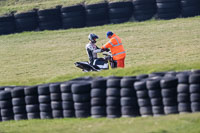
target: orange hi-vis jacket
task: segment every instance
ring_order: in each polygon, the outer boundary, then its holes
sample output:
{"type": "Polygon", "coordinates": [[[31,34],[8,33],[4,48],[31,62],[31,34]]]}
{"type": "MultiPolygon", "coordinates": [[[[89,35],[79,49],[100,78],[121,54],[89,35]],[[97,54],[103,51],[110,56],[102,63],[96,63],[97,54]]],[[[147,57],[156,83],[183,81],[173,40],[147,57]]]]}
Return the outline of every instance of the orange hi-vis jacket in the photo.
{"type": "Polygon", "coordinates": [[[125,58],[126,54],[120,38],[115,34],[113,34],[110,40],[111,41],[108,41],[103,47],[102,45],[102,49],[109,48],[110,48],[113,58],[113,60],[119,60],[125,58]]]}

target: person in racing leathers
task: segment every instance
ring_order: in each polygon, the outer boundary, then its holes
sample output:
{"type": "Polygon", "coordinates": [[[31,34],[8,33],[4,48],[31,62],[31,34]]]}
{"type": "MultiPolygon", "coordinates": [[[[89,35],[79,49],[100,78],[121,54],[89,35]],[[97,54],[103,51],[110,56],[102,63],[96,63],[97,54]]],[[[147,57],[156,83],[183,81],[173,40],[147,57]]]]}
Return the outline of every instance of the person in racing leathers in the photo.
{"type": "Polygon", "coordinates": [[[88,55],[90,64],[92,65],[95,59],[97,59],[97,53],[93,52],[96,51],[94,50],[101,49],[97,47],[96,44],[97,41],[95,40],[99,38],[98,36],[92,33],[91,34],[90,33],[88,37],[89,41],[89,42],[86,46],[86,51],[88,55]]]}

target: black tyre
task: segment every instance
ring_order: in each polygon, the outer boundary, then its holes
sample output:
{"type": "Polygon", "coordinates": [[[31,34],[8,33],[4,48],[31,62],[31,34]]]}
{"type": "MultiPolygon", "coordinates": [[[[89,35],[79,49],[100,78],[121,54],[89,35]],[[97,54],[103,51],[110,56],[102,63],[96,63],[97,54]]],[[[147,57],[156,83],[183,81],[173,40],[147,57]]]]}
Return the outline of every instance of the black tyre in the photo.
{"type": "Polygon", "coordinates": [[[147,89],[152,90],[158,90],[156,89],[160,90],[161,89],[160,84],[160,79],[149,79],[148,81],[147,79],[146,85],[147,89]]]}
{"type": "Polygon", "coordinates": [[[121,88],[132,88],[133,89],[134,82],[138,81],[137,80],[133,78],[123,78],[122,80],[121,78],[120,86],[121,84],[121,88]]]}
{"type": "Polygon", "coordinates": [[[114,96],[119,97],[120,95],[120,88],[107,88],[106,93],[107,96],[114,96]]]}
{"type": "Polygon", "coordinates": [[[189,78],[189,83],[192,84],[199,84],[200,82],[200,74],[191,74],[189,78]]]}
{"type": "Polygon", "coordinates": [[[138,99],[138,104],[140,107],[151,106],[151,104],[150,99],[138,99]]]}
{"type": "Polygon", "coordinates": [[[105,106],[106,104],[106,97],[104,98],[92,98],[91,101],[91,105],[94,106],[105,106]]]}
{"type": "Polygon", "coordinates": [[[163,105],[166,106],[173,106],[177,105],[177,99],[175,98],[163,98],[163,105]]]}
{"type": "Polygon", "coordinates": [[[200,102],[200,94],[198,93],[192,93],[190,96],[190,101],[193,102],[200,102]]]}
{"type": "Polygon", "coordinates": [[[146,86],[146,81],[142,80],[144,81],[138,81],[134,83],[134,87],[136,91],[142,90],[146,90],[147,89],[146,86]]]}
{"type": "Polygon", "coordinates": [[[4,117],[8,117],[12,116],[13,117],[14,113],[13,115],[13,111],[12,108],[7,108],[9,109],[1,109],[1,116],[4,117]]]}
{"type": "Polygon", "coordinates": [[[136,79],[140,80],[147,79],[148,78],[148,74],[142,74],[137,76],[136,75],[136,79]]]}
{"type": "Polygon", "coordinates": [[[77,110],[89,110],[90,108],[90,103],[88,102],[84,102],[86,103],[74,103],[74,109],[77,110]]]}
{"type": "Polygon", "coordinates": [[[184,84],[188,84],[189,82],[189,75],[184,73],[179,73],[181,74],[177,74],[178,81],[179,85],[180,83],[184,84]]]}
{"type": "Polygon", "coordinates": [[[50,95],[49,86],[47,85],[41,85],[43,86],[38,86],[38,94],[41,95],[50,95]]]}
{"type": "Polygon", "coordinates": [[[52,100],[51,105],[52,110],[62,110],[62,102],[53,101],[52,100]]]}
{"type": "Polygon", "coordinates": [[[76,110],[75,113],[76,118],[85,118],[90,117],[90,111],[88,110],[76,110]]]}
{"type": "Polygon", "coordinates": [[[106,84],[107,80],[108,79],[102,78],[101,79],[93,80],[91,86],[93,88],[106,88],[106,84]]]}
{"type": "Polygon", "coordinates": [[[119,79],[108,79],[107,82],[107,88],[120,88],[120,84],[121,80],[119,79]]]}
{"type": "Polygon", "coordinates": [[[19,13],[14,15],[15,19],[27,18],[36,17],[37,17],[37,15],[36,11],[29,11],[27,12],[19,13]]]}
{"type": "Polygon", "coordinates": [[[161,90],[149,90],[148,93],[149,97],[152,98],[156,98],[161,97],[161,90]]]}
{"type": "Polygon", "coordinates": [[[123,106],[122,105],[121,110],[122,117],[134,117],[139,115],[139,108],[131,106],[123,106]]]}
{"type": "Polygon", "coordinates": [[[85,9],[83,5],[72,5],[74,6],[63,7],[61,8],[61,12],[69,12],[80,11],[84,11],[84,9],[85,9]]]}
{"type": "Polygon", "coordinates": [[[14,120],[18,121],[19,120],[24,120],[28,119],[27,116],[27,114],[16,114],[18,115],[14,115],[14,120]]]}
{"type": "Polygon", "coordinates": [[[136,106],[137,104],[137,98],[129,97],[122,97],[120,101],[122,107],[123,106],[136,106]]]}
{"type": "Polygon", "coordinates": [[[34,112],[36,113],[27,113],[28,120],[29,119],[39,119],[40,117],[40,113],[38,112],[34,112]]]}
{"type": "Polygon", "coordinates": [[[187,102],[185,103],[190,102],[190,94],[186,93],[179,93],[177,97],[177,101],[180,103],[184,103],[187,102]]]}
{"type": "Polygon", "coordinates": [[[175,88],[168,88],[166,89],[162,89],[161,91],[162,97],[165,97],[163,98],[168,97],[175,97],[177,94],[177,89],[175,88]]]}
{"type": "Polygon", "coordinates": [[[198,102],[192,102],[191,104],[191,108],[192,112],[200,112],[200,103],[198,102]]]}
{"type": "Polygon", "coordinates": [[[62,93],[62,101],[73,101],[73,98],[72,93],[62,93]]]}
{"type": "Polygon", "coordinates": [[[192,93],[200,93],[200,84],[190,84],[189,89],[191,94],[192,93]]]}
{"type": "Polygon", "coordinates": [[[49,119],[53,118],[52,113],[53,112],[40,112],[40,118],[43,119],[49,119]]]}
{"type": "Polygon", "coordinates": [[[13,106],[13,110],[14,114],[25,114],[26,112],[26,106],[25,105],[23,106],[13,106]]]}
{"type": "Polygon", "coordinates": [[[15,87],[11,93],[12,97],[12,98],[23,97],[24,97],[24,88],[22,87],[15,87]]]}
{"type": "Polygon", "coordinates": [[[76,102],[89,102],[90,100],[90,94],[73,94],[73,101],[76,102]]]}
{"type": "Polygon", "coordinates": [[[25,104],[25,99],[23,98],[13,98],[12,101],[12,105],[15,106],[25,105],[26,103],[25,104]]]}
{"type": "Polygon", "coordinates": [[[63,117],[66,118],[70,118],[75,117],[75,111],[73,110],[63,110],[63,117]]]}
{"type": "Polygon", "coordinates": [[[148,94],[148,90],[141,90],[143,91],[138,91],[136,92],[137,96],[137,98],[148,98],[149,97],[148,94]]]}
{"type": "Polygon", "coordinates": [[[120,98],[118,97],[107,97],[106,100],[106,105],[109,106],[120,106],[120,98]]]}
{"type": "Polygon", "coordinates": [[[11,92],[7,91],[1,91],[0,94],[0,100],[5,100],[13,98],[11,96],[11,92]]]}
{"type": "Polygon", "coordinates": [[[60,85],[60,89],[62,93],[71,93],[71,89],[72,83],[68,82],[66,83],[64,83],[60,85]]]}
{"type": "Polygon", "coordinates": [[[38,99],[39,101],[39,103],[50,103],[51,101],[51,97],[48,95],[39,95],[38,99]]]}
{"type": "Polygon", "coordinates": [[[91,108],[91,115],[97,115],[106,116],[106,107],[104,106],[94,106],[92,107],[91,108]]]}
{"type": "Polygon", "coordinates": [[[26,109],[27,113],[39,112],[39,105],[37,104],[33,104],[31,105],[26,105],[26,109]]]}
{"type": "Polygon", "coordinates": [[[179,103],[178,106],[178,111],[181,112],[191,112],[191,104],[189,103],[179,103]]]}
{"type": "Polygon", "coordinates": [[[164,107],[162,106],[153,106],[152,109],[153,115],[163,115],[164,113],[164,107]]]}
{"type": "Polygon", "coordinates": [[[91,88],[91,84],[90,83],[86,83],[84,84],[73,84],[72,87],[72,93],[75,94],[79,94],[86,93],[90,92],[91,88]]]}
{"type": "Polygon", "coordinates": [[[26,96],[25,99],[26,104],[38,104],[39,103],[38,100],[38,96],[26,96]]]}
{"type": "Polygon", "coordinates": [[[61,95],[61,93],[52,93],[50,94],[51,100],[52,101],[61,101],[62,100],[61,95]]]}
{"type": "Polygon", "coordinates": [[[103,89],[99,88],[94,88],[96,89],[92,89],[91,92],[91,97],[105,97],[106,95],[106,89],[101,88],[103,89]]]}
{"type": "Polygon", "coordinates": [[[165,114],[177,114],[178,112],[178,107],[176,106],[165,106],[164,109],[165,114]]]}
{"type": "Polygon", "coordinates": [[[120,107],[114,106],[107,106],[106,109],[107,117],[110,118],[119,118],[121,115],[121,111],[120,107]]]}
{"type": "Polygon", "coordinates": [[[60,86],[60,84],[54,83],[56,84],[51,84],[49,85],[49,89],[51,93],[61,93],[60,86]]]}
{"type": "Polygon", "coordinates": [[[53,118],[63,118],[63,110],[53,110],[52,113],[53,118]]]}
{"type": "Polygon", "coordinates": [[[136,97],[136,93],[134,89],[135,88],[122,88],[120,91],[120,96],[123,97],[136,97]]]}
{"type": "Polygon", "coordinates": [[[177,88],[177,92],[180,93],[189,93],[189,85],[187,84],[178,84],[177,88]]]}
{"type": "Polygon", "coordinates": [[[145,115],[150,116],[148,115],[153,115],[152,108],[151,106],[148,106],[144,107],[140,107],[139,111],[140,109],[140,114],[143,116],[147,116],[145,115]]]}
{"type": "Polygon", "coordinates": [[[161,80],[160,84],[162,88],[170,88],[177,87],[178,81],[178,79],[174,77],[165,77],[161,80]]]}
{"type": "Polygon", "coordinates": [[[62,105],[63,110],[74,110],[74,103],[71,101],[64,101],[63,100],[62,105]]]}
{"type": "Polygon", "coordinates": [[[151,105],[154,106],[162,106],[163,105],[162,100],[162,98],[151,98],[151,105]]]}
{"type": "Polygon", "coordinates": [[[1,109],[13,108],[12,107],[12,101],[10,100],[5,100],[3,101],[4,100],[0,101],[0,105],[1,109]]]}
{"type": "Polygon", "coordinates": [[[51,112],[52,111],[51,104],[40,104],[39,106],[40,112],[51,112]]]}
{"type": "Polygon", "coordinates": [[[32,87],[26,87],[24,90],[26,96],[38,95],[37,88],[39,87],[35,86],[30,86],[32,87]]]}

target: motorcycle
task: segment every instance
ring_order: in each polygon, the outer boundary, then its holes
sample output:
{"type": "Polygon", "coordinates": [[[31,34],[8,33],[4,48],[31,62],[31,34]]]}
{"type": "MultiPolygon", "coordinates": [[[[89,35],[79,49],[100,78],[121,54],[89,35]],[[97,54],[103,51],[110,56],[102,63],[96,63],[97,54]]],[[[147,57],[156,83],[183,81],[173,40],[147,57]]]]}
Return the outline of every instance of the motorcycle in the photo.
{"type": "Polygon", "coordinates": [[[93,52],[95,53],[101,53],[105,56],[102,58],[100,58],[94,59],[93,63],[91,64],[87,61],[82,62],[78,62],[74,63],[76,67],[80,68],[84,72],[98,71],[110,69],[115,68],[117,67],[117,63],[113,60],[111,52],[107,49],[106,50],[98,49],[93,52]]]}

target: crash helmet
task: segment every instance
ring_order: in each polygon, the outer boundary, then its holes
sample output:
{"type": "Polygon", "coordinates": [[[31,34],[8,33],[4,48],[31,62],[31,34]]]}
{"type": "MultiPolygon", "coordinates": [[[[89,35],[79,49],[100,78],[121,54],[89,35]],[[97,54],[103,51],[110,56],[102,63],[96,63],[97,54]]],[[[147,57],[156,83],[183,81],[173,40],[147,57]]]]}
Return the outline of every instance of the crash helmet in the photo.
{"type": "Polygon", "coordinates": [[[88,38],[92,43],[96,43],[96,39],[100,38],[95,34],[91,33],[90,33],[88,37],[88,38]]]}

